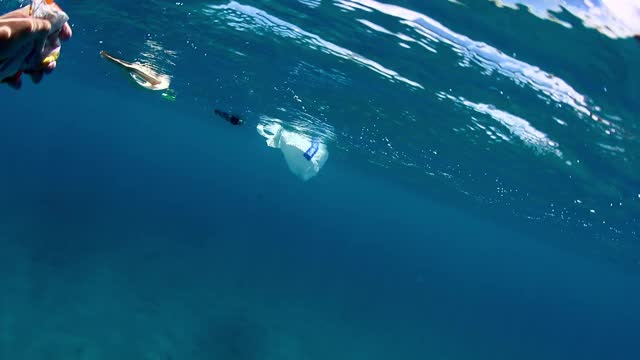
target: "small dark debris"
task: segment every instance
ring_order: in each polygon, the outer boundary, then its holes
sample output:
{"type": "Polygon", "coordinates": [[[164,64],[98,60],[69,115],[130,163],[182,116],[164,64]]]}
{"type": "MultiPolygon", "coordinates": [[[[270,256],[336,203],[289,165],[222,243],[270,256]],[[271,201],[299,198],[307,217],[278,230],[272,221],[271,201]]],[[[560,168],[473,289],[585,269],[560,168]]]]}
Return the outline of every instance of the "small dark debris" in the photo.
{"type": "Polygon", "coordinates": [[[243,121],[239,116],[226,112],[222,111],[218,109],[214,109],[214,113],[228,122],[234,125],[239,125],[243,123],[243,121]]]}

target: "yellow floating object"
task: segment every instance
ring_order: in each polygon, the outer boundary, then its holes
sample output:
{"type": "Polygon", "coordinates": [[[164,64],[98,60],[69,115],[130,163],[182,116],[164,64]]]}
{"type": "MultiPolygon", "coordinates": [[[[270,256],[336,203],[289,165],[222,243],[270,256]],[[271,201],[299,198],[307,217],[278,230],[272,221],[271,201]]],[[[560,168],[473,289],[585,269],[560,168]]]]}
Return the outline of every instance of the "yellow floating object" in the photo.
{"type": "Polygon", "coordinates": [[[54,61],[57,61],[58,57],[59,59],[60,52],[58,51],[53,52],[53,53],[42,60],[42,65],[46,65],[45,66],[54,61]]]}

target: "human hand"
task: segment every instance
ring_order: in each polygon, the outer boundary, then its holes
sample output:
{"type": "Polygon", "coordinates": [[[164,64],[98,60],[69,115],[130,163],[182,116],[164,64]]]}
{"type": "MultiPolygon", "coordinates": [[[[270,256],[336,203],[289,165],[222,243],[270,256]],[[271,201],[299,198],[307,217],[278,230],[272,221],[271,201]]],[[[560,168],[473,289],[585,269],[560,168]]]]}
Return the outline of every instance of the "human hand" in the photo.
{"type": "Polygon", "coordinates": [[[53,43],[69,39],[72,34],[70,26],[66,22],[58,32],[51,33],[51,23],[47,20],[35,18],[29,15],[29,8],[28,6],[0,16],[0,79],[15,88],[19,88],[21,84],[19,75],[23,72],[28,73],[34,83],[39,83],[45,73],[50,73],[56,66],[56,61],[34,68],[29,68],[29,63],[33,63],[34,57],[38,63],[50,54],[42,54],[46,40],[53,43]]]}

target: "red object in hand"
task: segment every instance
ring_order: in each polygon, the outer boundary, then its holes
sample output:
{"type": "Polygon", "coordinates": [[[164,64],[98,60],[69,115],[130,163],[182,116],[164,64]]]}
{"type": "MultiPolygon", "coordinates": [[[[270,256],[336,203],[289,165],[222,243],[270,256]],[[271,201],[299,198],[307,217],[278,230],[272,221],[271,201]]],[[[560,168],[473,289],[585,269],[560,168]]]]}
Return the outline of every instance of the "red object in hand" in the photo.
{"type": "Polygon", "coordinates": [[[20,79],[20,78],[23,73],[22,71],[18,71],[17,73],[10,77],[8,77],[2,80],[2,82],[14,82],[20,79]]]}

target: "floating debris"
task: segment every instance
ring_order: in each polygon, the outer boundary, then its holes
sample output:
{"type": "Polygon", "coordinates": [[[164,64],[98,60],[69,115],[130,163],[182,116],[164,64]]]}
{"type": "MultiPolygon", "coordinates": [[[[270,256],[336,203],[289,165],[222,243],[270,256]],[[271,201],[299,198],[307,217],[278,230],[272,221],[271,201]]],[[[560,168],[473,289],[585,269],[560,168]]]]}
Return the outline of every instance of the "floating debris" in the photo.
{"type": "Polygon", "coordinates": [[[133,63],[116,58],[105,51],[101,51],[100,55],[105,58],[118,65],[129,73],[138,84],[150,90],[165,90],[169,88],[170,82],[170,77],[163,74],[159,74],[147,66],[137,62],[133,63]]]}
{"type": "Polygon", "coordinates": [[[244,122],[239,116],[217,109],[216,110],[215,108],[214,113],[228,122],[234,125],[240,125],[244,122]]]}

